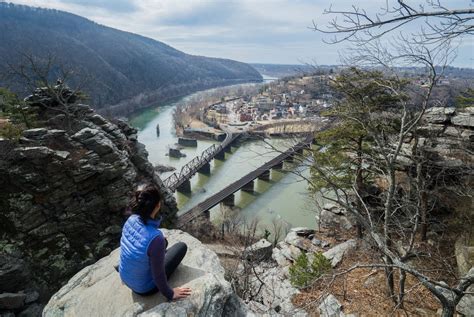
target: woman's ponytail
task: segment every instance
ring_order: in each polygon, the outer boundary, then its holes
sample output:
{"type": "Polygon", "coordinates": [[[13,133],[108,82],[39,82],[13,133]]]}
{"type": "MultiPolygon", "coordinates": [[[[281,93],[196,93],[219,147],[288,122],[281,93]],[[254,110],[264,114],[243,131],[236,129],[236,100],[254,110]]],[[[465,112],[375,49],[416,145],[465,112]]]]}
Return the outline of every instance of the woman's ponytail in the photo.
{"type": "Polygon", "coordinates": [[[157,204],[161,202],[161,195],[158,189],[155,185],[151,184],[147,184],[145,185],[139,186],[134,195],[130,204],[130,207],[133,214],[139,215],[142,221],[146,224],[148,219],[151,219],[151,215],[157,204]]]}

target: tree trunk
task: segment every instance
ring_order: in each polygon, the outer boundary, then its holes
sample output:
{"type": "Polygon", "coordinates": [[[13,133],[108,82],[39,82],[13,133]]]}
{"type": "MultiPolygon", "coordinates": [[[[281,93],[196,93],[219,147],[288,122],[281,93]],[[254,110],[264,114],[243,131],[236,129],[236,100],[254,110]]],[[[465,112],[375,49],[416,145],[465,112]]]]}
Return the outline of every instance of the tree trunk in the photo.
{"type": "Polygon", "coordinates": [[[428,224],[427,219],[427,214],[428,202],[427,204],[428,196],[426,190],[422,190],[422,191],[420,195],[421,202],[420,200],[421,218],[421,233],[420,231],[422,241],[426,241],[427,239],[428,224]]]}
{"type": "Polygon", "coordinates": [[[400,269],[399,289],[399,292],[398,303],[401,309],[402,307],[403,309],[403,304],[405,293],[405,286],[406,276],[406,272],[400,269]]]}
{"type": "MultiPolygon", "coordinates": [[[[387,289],[387,296],[388,296],[396,303],[397,303],[397,299],[395,295],[394,284],[394,272],[392,267],[386,267],[385,270],[387,289]]],[[[386,257],[385,260],[386,264],[392,265],[394,263],[393,262],[390,258],[386,257]]]]}
{"type": "MultiPolygon", "coordinates": [[[[363,137],[359,137],[357,143],[357,162],[356,180],[355,182],[356,186],[356,190],[359,194],[363,190],[363,186],[362,167],[362,147],[363,137]]],[[[356,222],[357,236],[360,240],[363,236],[363,233],[362,226],[359,219],[357,218],[356,222]]],[[[360,215],[361,213],[362,215],[362,210],[363,208],[361,198],[362,200],[362,195],[359,195],[360,197],[357,201],[356,207],[360,215]]]]}

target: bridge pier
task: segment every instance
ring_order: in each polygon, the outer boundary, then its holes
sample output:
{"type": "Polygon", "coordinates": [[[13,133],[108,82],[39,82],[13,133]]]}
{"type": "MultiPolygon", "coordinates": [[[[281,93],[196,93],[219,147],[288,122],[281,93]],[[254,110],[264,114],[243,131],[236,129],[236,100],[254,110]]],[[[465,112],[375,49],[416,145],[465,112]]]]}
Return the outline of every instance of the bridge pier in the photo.
{"type": "Polygon", "coordinates": [[[267,170],[261,174],[258,178],[261,180],[268,181],[270,180],[270,170],[267,170]]]}
{"type": "Polygon", "coordinates": [[[198,171],[199,173],[209,175],[211,171],[210,165],[209,163],[205,163],[198,171]]]}
{"type": "Polygon", "coordinates": [[[243,186],[241,189],[241,190],[246,192],[253,193],[254,191],[254,182],[253,180],[243,186]]]}
{"type": "Polygon", "coordinates": [[[304,150],[304,148],[298,148],[296,151],[296,153],[301,154],[303,154],[304,150]]]}
{"type": "Polygon", "coordinates": [[[228,145],[224,148],[225,153],[226,152],[229,153],[231,153],[232,148],[230,144],[228,145]]]}
{"type": "Polygon", "coordinates": [[[230,195],[223,199],[222,202],[223,205],[226,206],[232,207],[235,206],[235,196],[234,194],[230,194],[230,195]]]}
{"type": "Polygon", "coordinates": [[[191,193],[191,184],[189,180],[185,180],[180,186],[178,186],[176,190],[181,193],[187,194],[191,193]]]}
{"type": "Polygon", "coordinates": [[[215,159],[221,160],[221,161],[225,160],[225,152],[226,151],[222,150],[215,155],[215,159]]]}
{"type": "Polygon", "coordinates": [[[272,167],[274,169],[279,170],[283,169],[283,162],[281,162],[277,164],[272,167]]]}
{"type": "Polygon", "coordinates": [[[290,155],[291,156],[289,156],[286,158],[285,159],[286,162],[293,162],[294,161],[294,157],[290,155]]]}

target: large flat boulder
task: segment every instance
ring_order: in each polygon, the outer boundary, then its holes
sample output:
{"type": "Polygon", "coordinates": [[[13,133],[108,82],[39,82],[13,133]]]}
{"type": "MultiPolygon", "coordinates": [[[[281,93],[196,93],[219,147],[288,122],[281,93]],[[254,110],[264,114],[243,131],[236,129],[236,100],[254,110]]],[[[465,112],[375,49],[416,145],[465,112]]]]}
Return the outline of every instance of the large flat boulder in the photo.
{"type": "Polygon", "coordinates": [[[182,263],[169,280],[171,287],[190,287],[193,292],[190,297],[178,301],[168,302],[162,294],[158,294],[145,297],[137,295],[124,285],[114,267],[118,262],[120,250],[116,249],[111,254],[92,265],[85,268],[78,273],[52,297],[44,310],[43,317],[84,316],[215,316],[231,315],[236,316],[244,315],[243,306],[233,292],[231,286],[224,278],[224,271],[216,254],[207,248],[199,241],[188,234],[178,230],[162,230],[171,245],[179,241],[185,242],[188,247],[188,251],[182,263]]]}

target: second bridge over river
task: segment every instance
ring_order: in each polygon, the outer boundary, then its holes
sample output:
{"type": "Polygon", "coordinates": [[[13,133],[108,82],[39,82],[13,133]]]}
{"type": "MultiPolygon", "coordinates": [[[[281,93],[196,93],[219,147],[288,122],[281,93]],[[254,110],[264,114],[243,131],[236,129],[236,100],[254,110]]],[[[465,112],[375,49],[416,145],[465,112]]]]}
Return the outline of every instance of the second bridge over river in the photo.
{"type": "Polygon", "coordinates": [[[219,191],[194,207],[186,211],[179,216],[177,225],[178,229],[196,218],[203,215],[209,218],[209,210],[221,202],[227,205],[234,205],[234,193],[240,190],[251,192],[254,192],[254,180],[258,178],[265,180],[270,180],[270,169],[283,169],[283,161],[293,161],[295,155],[302,154],[305,148],[309,148],[314,137],[310,135],[300,142],[284,152],[281,153],[276,157],[265,163],[261,166],[219,191]]]}

